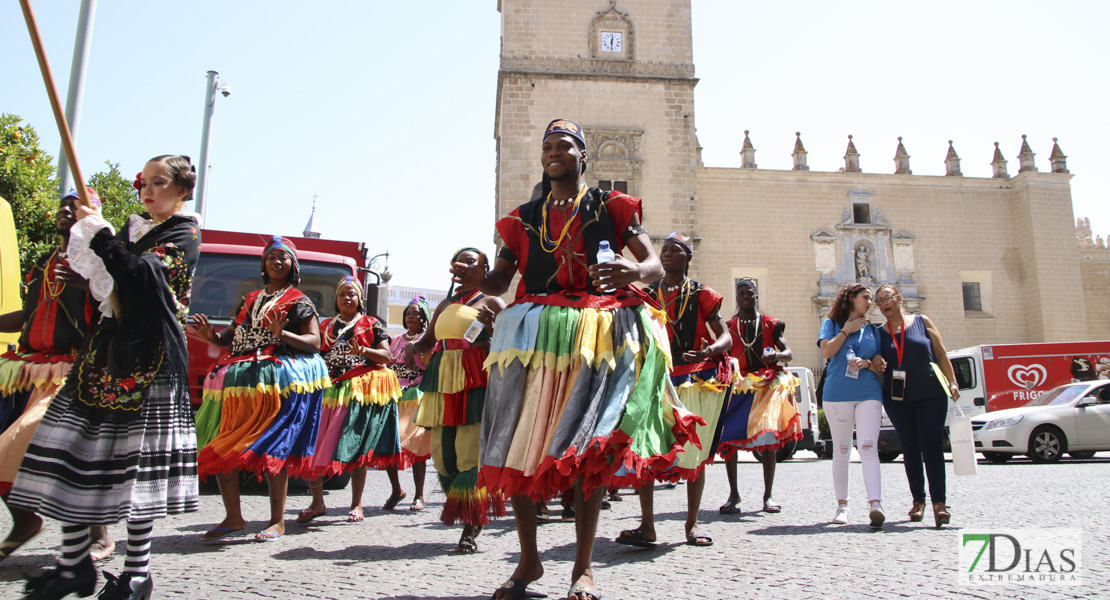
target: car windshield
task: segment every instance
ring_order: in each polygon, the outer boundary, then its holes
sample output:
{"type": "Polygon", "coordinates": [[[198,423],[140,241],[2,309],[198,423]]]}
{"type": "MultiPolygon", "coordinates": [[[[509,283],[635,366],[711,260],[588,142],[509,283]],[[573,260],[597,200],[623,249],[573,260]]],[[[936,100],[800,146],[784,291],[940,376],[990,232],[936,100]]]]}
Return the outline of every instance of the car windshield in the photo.
{"type": "Polygon", "coordinates": [[[1084,385],[1072,385],[1057,387],[1027,404],[1025,407],[1057,405],[1061,405],[1070,403],[1079,397],[1088,387],[1084,385]]]}
{"type": "MultiPolygon", "coordinates": [[[[220,322],[227,322],[234,316],[232,312],[247,293],[261,288],[264,284],[259,273],[260,260],[257,256],[243,255],[202,253],[199,259],[193,282],[190,304],[190,315],[203,314],[220,322]]],[[[338,281],[343,277],[352,274],[349,265],[311,261],[299,261],[301,282],[298,288],[310,298],[322,318],[335,315],[335,289],[338,281]]]]}

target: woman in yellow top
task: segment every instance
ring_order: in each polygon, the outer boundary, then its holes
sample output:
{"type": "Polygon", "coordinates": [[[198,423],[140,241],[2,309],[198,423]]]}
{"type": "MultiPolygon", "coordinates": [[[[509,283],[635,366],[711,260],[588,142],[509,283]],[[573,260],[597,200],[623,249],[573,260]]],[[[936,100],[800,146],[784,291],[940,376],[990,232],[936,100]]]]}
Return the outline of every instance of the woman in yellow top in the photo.
{"type": "Polygon", "coordinates": [[[459,554],[471,554],[477,551],[475,538],[491,516],[505,515],[503,498],[491,497],[484,488],[477,488],[481,418],[484,407],[487,377],[483,364],[489,352],[489,341],[495,317],[505,306],[500,297],[483,295],[476,287],[484,275],[483,270],[463,268],[455,265],[477,266],[485,262],[485,256],[477,249],[468,247],[457,251],[451,260],[452,287],[457,285],[437,307],[423,336],[406,348],[406,361],[411,365],[415,354],[431,352],[420,386],[423,395],[415,421],[417,425],[431,429],[432,456],[441,484],[448,497],[440,520],[445,524],[463,523],[462,536],[454,551],[459,554]]]}

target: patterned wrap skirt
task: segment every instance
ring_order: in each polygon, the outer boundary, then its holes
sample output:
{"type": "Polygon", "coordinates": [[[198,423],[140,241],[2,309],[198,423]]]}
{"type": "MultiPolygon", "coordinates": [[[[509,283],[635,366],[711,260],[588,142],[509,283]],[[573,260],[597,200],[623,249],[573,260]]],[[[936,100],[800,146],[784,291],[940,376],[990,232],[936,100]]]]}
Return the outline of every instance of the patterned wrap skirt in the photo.
{"type": "Polygon", "coordinates": [[[426,462],[431,456],[431,435],[428,429],[416,425],[415,420],[423,394],[419,387],[419,381],[406,386],[403,381],[404,390],[397,404],[399,435],[402,455],[401,460],[397,466],[401,469],[409,469],[413,464],[426,462]]]}
{"type": "Polygon", "coordinates": [[[197,459],[196,437],[187,390],[176,390],[169,377],[157,376],[148,389],[138,416],[127,423],[92,421],[87,412],[76,407],[70,390],[63,388],[49,405],[31,441],[11,491],[9,504],[68,523],[106,525],[122,520],[141,521],[198,510],[197,459]]]}
{"type": "Polygon", "coordinates": [[[354,376],[338,378],[324,392],[320,422],[312,463],[314,475],[332,475],[362,467],[382,468],[399,465],[401,461],[401,451],[398,427],[397,400],[402,394],[395,372],[388,368],[360,369],[350,372],[354,376]]]}
{"type": "Polygon", "coordinates": [[[793,394],[800,382],[788,371],[783,370],[772,373],[763,371],[741,376],[733,386],[731,397],[722,410],[719,440],[716,451],[725,459],[739,450],[753,451],[777,450],[787,443],[802,438],[800,416],[793,394]]]}
{"type": "Polygon", "coordinates": [[[487,525],[491,518],[506,515],[502,495],[488,493],[486,487],[478,485],[479,441],[488,375],[482,366],[488,352],[482,348],[470,348],[469,343],[461,339],[445,339],[438,342],[436,351],[430,358],[420,386],[423,393],[415,419],[415,425],[430,429],[430,450],[440,483],[447,497],[441,517],[443,524],[487,525]]]}
{"type": "Polygon", "coordinates": [[[218,366],[205,378],[202,405],[196,416],[198,436],[200,442],[199,473],[201,477],[240,470],[263,474],[276,474],[286,469],[295,477],[311,477],[324,390],[331,385],[325,361],[317,354],[297,354],[274,360],[250,360],[218,366]]]}
{"type": "Polygon", "coordinates": [[[684,408],[668,376],[670,361],[668,338],[660,315],[642,305],[613,309],[580,308],[520,302],[499,313],[487,365],[490,374],[481,433],[481,468],[479,484],[507,495],[526,495],[539,502],[566,491],[581,477],[585,493],[604,485],[638,485],[648,480],[647,468],[667,469],[688,440],[698,444],[696,425],[704,421],[684,408]]]}
{"type": "Polygon", "coordinates": [[[72,361],[62,361],[41,363],[0,357],[0,427],[3,432],[0,436],[0,494],[5,494],[10,490],[29,444],[50,403],[62,385],[72,365],[72,361]]]}
{"type": "MultiPolygon", "coordinates": [[[[703,419],[706,423],[697,425],[697,438],[701,443],[696,445],[693,441],[687,441],[672,466],[665,470],[651,469],[649,474],[652,479],[660,481],[696,480],[704,471],[705,467],[714,462],[714,445],[710,443],[717,429],[723,407],[730,396],[731,381],[721,382],[717,377],[719,373],[717,366],[703,371],[688,374],[671,376],[671,382],[678,391],[681,402],[686,409],[703,419]]],[[[728,371],[731,376],[735,371],[728,371]]]]}

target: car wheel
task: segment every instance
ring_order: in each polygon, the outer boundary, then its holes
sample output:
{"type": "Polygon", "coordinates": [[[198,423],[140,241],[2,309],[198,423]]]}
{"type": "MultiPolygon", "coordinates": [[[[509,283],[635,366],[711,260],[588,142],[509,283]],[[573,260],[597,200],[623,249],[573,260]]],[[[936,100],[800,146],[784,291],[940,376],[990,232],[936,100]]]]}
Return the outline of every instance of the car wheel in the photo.
{"type": "Polygon", "coordinates": [[[1013,458],[1013,454],[994,452],[984,452],[983,455],[989,462],[996,464],[1002,464],[1007,462],[1013,458]]]}
{"type": "Polygon", "coordinates": [[[893,451],[879,451],[878,454],[879,460],[884,463],[894,462],[893,461],[900,456],[901,452],[893,451]]]}
{"type": "Polygon", "coordinates": [[[1059,430],[1053,427],[1041,426],[1034,430],[1030,437],[1029,444],[1029,457],[1036,463],[1050,463],[1057,462],[1066,451],[1066,440],[1059,430]]]}
{"type": "Polygon", "coordinates": [[[1071,458],[1076,459],[1084,460],[1093,458],[1095,455],[1095,451],[1072,451],[1068,453],[1071,458]]]}

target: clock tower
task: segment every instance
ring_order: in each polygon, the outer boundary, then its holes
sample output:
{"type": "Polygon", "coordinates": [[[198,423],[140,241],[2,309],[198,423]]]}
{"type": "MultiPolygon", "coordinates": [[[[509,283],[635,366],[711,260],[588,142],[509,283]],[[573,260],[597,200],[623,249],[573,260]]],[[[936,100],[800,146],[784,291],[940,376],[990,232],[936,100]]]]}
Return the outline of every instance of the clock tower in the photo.
{"type": "Polygon", "coordinates": [[[699,160],[694,121],[694,66],[692,60],[691,8],[689,0],[573,0],[557,3],[528,0],[499,0],[502,34],[494,135],[497,142],[496,219],[535,196],[542,175],[539,152],[543,129],[550,120],[560,117],[577,122],[584,128],[588,157],[587,184],[605,189],[616,189],[644,199],[644,225],[657,241],[678,228],[696,237],[696,179],[699,160]]]}

